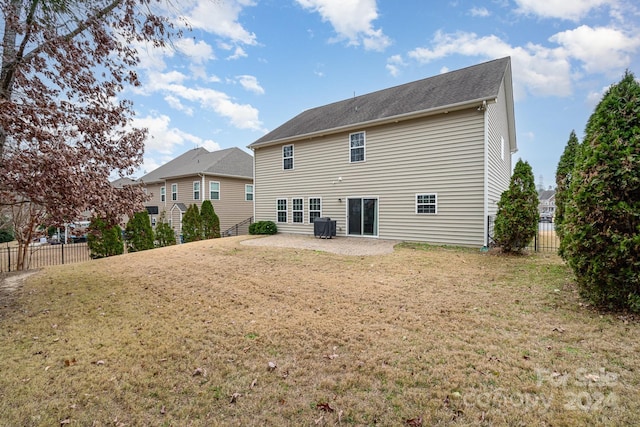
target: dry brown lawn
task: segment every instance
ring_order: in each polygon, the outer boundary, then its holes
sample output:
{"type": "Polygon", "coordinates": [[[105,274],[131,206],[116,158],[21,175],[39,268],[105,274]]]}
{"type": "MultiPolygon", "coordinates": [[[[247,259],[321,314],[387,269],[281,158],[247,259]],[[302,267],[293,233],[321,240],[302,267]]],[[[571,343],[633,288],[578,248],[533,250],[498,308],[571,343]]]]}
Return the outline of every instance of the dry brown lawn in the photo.
{"type": "Polygon", "coordinates": [[[503,257],[472,250],[401,244],[393,254],[377,256],[344,256],[309,250],[240,246],[241,237],[194,243],[67,266],[49,267],[25,279],[22,286],[0,296],[0,426],[184,426],[475,425],[632,425],[640,419],[639,323],[631,317],[597,312],[580,302],[567,267],[554,255],[503,257]]]}

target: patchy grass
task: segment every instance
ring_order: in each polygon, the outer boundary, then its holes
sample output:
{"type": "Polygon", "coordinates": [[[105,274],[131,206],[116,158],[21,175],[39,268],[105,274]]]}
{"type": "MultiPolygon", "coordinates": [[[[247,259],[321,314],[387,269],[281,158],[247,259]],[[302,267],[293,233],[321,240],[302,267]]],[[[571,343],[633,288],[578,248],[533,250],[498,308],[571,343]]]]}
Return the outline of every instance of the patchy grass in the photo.
{"type": "Polygon", "coordinates": [[[242,246],[238,237],[171,247],[68,266],[50,267],[27,279],[0,310],[1,329],[0,424],[32,426],[71,425],[406,425],[408,420],[425,425],[633,425],[640,417],[636,391],[640,385],[638,323],[615,315],[598,313],[580,303],[568,269],[555,255],[500,257],[466,249],[400,244],[392,255],[363,257],[343,256],[316,251],[242,246]]]}

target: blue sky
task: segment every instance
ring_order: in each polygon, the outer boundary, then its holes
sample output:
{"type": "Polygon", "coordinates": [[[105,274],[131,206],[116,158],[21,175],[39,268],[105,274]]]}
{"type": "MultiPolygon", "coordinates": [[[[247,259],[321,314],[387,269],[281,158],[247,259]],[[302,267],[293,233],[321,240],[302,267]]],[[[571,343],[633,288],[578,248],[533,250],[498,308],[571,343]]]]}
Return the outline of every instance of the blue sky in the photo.
{"type": "Polygon", "coordinates": [[[159,50],[140,45],[142,61],[139,72],[144,84],[124,94],[135,102],[136,125],[149,128],[144,164],[136,176],[152,170],[193,147],[201,146],[211,150],[246,146],[304,110],[501,57],[511,56],[514,80],[516,124],[519,151],[513,156],[530,162],[538,184],[541,174],[545,187],[555,184],[555,168],[572,129],[581,139],[586,122],[608,86],[621,80],[627,68],[640,78],[640,4],[631,0],[514,0],[429,2],[424,0],[180,0],[168,12],[176,19],[183,16],[193,29],[170,48],[159,50]]]}

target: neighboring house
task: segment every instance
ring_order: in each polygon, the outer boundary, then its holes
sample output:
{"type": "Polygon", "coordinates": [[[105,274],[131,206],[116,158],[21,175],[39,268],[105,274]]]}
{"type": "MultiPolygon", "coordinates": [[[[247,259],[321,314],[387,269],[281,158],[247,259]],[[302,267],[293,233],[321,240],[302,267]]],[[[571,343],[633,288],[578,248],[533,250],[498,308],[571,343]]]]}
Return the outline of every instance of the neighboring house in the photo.
{"type": "Polygon", "coordinates": [[[555,190],[539,190],[538,193],[539,203],[538,207],[541,221],[547,221],[552,222],[555,214],[555,190]]]}
{"type": "Polygon", "coordinates": [[[200,208],[204,200],[210,200],[220,220],[220,228],[222,232],[252,217],[253,213],[253,159],[251,155],[236,147],[222,150],[210,152],[203,148],[197,148],[187,152],[140,178],[139,182],[143,184],[146,191],[152,198],[144,204],[150,215],[153,227],[155,226],[162,212],[178,236],[181,234],[182,216],[190,205],[195,204],[200,208]]]}
{"type": "Polygon", "coordinates": [[[327,217],[336,220],[337,235],[409,240],[452,245],[482,246],[487,244],[488,215],[495,215],[500,194],[508,187],[512,169],[511,156],[517,149],[510,58],[504,58],[345,100],[305,111],[248,146],[254,151],[255,187],[255,220],[275,220],[280,232],[314,234],[314,218],[327,217]]]}

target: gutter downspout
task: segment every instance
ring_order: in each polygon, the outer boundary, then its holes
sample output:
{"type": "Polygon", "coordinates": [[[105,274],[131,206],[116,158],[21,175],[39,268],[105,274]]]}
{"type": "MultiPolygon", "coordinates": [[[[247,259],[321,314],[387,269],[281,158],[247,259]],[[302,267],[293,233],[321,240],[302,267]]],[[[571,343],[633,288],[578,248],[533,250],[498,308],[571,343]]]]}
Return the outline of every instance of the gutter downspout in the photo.
{"type": "Polygon", "coordinates": [[[489,131],[488,110],[485,103],[485,107],[482,111],[484,119],[484,191],[483,202],[484,206],[483,219],[483,232],[484,236],[483,241],[483,249],[488,247],[488,231],[489,191],[489,131]]]}

